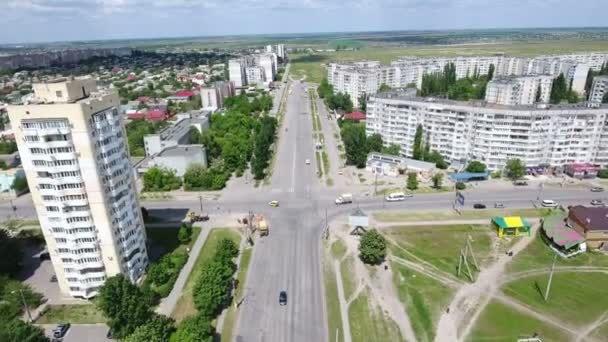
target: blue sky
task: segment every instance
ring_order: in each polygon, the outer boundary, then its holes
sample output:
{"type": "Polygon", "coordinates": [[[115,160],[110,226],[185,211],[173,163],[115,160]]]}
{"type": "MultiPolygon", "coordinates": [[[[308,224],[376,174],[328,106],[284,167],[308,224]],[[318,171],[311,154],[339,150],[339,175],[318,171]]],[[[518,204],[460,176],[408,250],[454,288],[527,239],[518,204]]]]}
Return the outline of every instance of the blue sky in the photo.
{"type": "Polygon", "coordinates": [[[324,32],[352,31],[489,28],[534,27],[607,26],[606,15],[608,11],[608,0],[0,0],[0,43],[129,38],[142,38],[242,34],[324,32]]]}

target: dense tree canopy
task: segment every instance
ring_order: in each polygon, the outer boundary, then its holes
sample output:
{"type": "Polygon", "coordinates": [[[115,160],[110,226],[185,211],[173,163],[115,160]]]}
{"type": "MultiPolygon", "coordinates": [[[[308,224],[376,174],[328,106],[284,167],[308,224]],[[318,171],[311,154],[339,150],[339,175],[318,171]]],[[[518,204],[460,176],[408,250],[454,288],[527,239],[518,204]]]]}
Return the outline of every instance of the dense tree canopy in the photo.
{"type": "Polygon", "coordinates": [[[4,229],[0,229],[0,249],[2,256],[0,259],[0,274],[3,274],[12,276],[16,276],[21,269],[22,259],[22,251],[19,242],[16,238],[10,236],[8,232],[4,229]]]}
{"type": "Polygon", "coordinates": [[[45,336],[45,332],[42,328],[22,321],[18,319],[13,319],[6,321],[0,320],[0,341],[15,342],[49,342],[50,340],[45,336]]]}
{"type": "Polygon", "coordinates": [[[409,172],[407,175],[407,182],[406,187],[410,190],[415,190],[417,189],[419,184],[417,178],[417,173],[415,172],[409,172]]]}
{"type": "Polygon", "coordinates": [[[513,180],[517,180],[525,175],[525,166],[523,162],[519,159],[511,159],[506,162],[505,170],[507,177],[508,177],[513,180]]]}
{"type": "Polygon", "coordinates": [[[481,173],[486,171],[487,170],[487,166],[483,163],[479,161],[472,161],[467,165],[466,170],[468,172],[477,173],[481,173]]]}
{"type": "Polygon", "coordinates": [[[443,174],[441,173],[437,173],[432,177],[433,187],[436,189],[441,189],[443,180],[443,174]]]}
{"type": "Polygon", "coordinates": [[[359,245],[360,259],[365,263],[375,265],[379,264],[383,262],[386,255],[386,242],[384,238],[377,230],[373,229],[364,233],[361,237],[359,245]]]}
{"type": "Polygon", "coordinates": [[[210,319],[203,315],[197,313],[197,315],[185,318],[178,326],[176,332],[171,337],[170,342],[213,342],[214,328],[211,323],[210,319]]]}
{"type": "Polygon", "coordinates": [[[159,131],[167,125],[167,121],[162,121],[150,122],[144,119],[136,119],[129,122],[126,126],[127,138],[128,142],[129,150],[131,156],[145,156],[144,139],[143,139],[145,135],[157,133],[159,131]]]}
{"type": "Polygon", "coordinates": [[[173,319],[167,317],[162,315],[154,314],[150,320],[144,324],[137,327],[132,334],[123,339],[123,342],[167,342],[175,329],[173,325],[174,323],[173,319]]]}
{"type": "Polygon", "coordinates": [[[251,162],[252,172],[255,179],[260,180],[266,176],[266,170],[269,164],[272,154],[271,147],[276,140],[277,120],[273,117],[265,116],[261,118],[260,123],[256,130],[254,144],[253,157],[251,162]]]}
{"type": "Polygon", "coordinates": [[[179,189],[181,186],[181,179],[176,176],[175,170],[170,169],[166,168],[162,168],[154,166],[149,169],[143,176],[144,191],[169,191],[179,189]]]}
{"type": "Polygon", "coordinates": [[[347,163],[351,165],[354,165],[359,168],[365,167],[367,159],[367,139],[364,125],[358,124],[349,124],[343,124],[341,128],[341,135],[344,143],[347,163]]]}

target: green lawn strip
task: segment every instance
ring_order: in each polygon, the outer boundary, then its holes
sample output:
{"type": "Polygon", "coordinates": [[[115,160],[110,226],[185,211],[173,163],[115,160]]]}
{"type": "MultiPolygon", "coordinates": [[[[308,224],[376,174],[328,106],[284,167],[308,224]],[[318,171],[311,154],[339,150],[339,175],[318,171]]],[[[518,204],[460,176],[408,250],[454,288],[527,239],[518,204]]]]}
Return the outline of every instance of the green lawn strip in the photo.
{"type": "Polygon", "coordinates": [[[190,274],[189,275],[181,295],[171,316],[178,321],[180,321],[184,318],[196,314],[196,309],[194,306],[192,295],[193,288],[203,265],[211,259],[215,253],[218,243],[221,239],[226,238],[233,240],[238,245],[240,245],[241,236],[237,231],[227,228],[215,228],[210,231],[190,274]]]}
{"type": "Polygon", "coordinates": [[[516,341],[520,337],[531,337],[534,333],[538,333],[543,342],[560,341],[571,341],[572,337],[567,333],[562,331],[551,325],[546,324],[534,318],[519,312],[512,308],[497,301],[492,301],[486,307],[480,316],[474,327],[472,332],[469,336],[468,341],[475,342],[491,341],[492,342],[500,341],[509,342],[516,341]]]}
{"type": "Polygon", "coordinates": [[[317,173],[318,177],[321,178],[323,174],[321,160],[320,154],[317,150],[317,152],[315,152],[316,161],[317,173]]]}
{"type": "Polygon", "coordinates": [[[387,212],[382,212],[373,214],[376,220],[382,222],[416,221],[439,220],[457,220],[480,219],[490,219],[495,216],[520,216],[528,218],[542,217],[551,211],[546,209],[524,208],[526,209],[496,209],[474,210],[463,210],[460,215],[452,210],[428,211],[419,211],[415,212],[409,211],[399,212],[395,211],[387,212]]]}
{"type": "Polygon", "coordinates": [[[334,185],[334,182],[332,178],[327,178],[326,181],[326,185],[330,187],[334,185]]]}
{"type": "Polygon", "coordinates": [[[169,227],[147,228],[146,233],[149,240],[154,244],[163,248],[164,249],[164,253],[185,252],[187,248],[191,248],[200,233],[201,228],[197,226],[192,226],[192,236],[190,242],[183,244],[177,239],[178,227],[169,227]]]}
{"type": "Polygon", "coordinates": [[[554,274],[548,300],[544,302],[543,295],[546,290],[549,274],[524,278],[506,284],[502,289],[505,294],[529,306],[542,313],[547,313],[563,321],[568,322],[576,326],[583,326],[589,324],[599,318],[608,308],[608,288],[603,285],[608,283],[608,274],[600,273],[579,273],[571,272],[563,273],[559,272],[554,274]]]}
{"type": "Polygon", "coordinates": [[[87,324],[104,323],[107,321],[102,312],[97,307],[94,303],[89,304],[58,305],[49,305],[47,309],[41,317],[35,322],[39,324],[59,324],[68,322],[74,324],[87,324]]]}
{"type": "Polygon", "coordinates": [[[396,323],[382,313],[381,309],[371,302],[369,296],[369,290],[366,289],[352,302],[349,308],[349,321],[350,323],[352,342],[369,342],[402,341],[403,339],[396,323]]]}
{"type": "MultiPolygon", "coordinates": [[[[549,268],[554,258],[555,252],[548,247],[538,233],[535,240],[527,246],[525,250],[521,251],[507,266],[507,272],[511,273],[541,268],[549,268]]],[[[608,267],[608,256],[599,252],[589,251],[568,259],[558,258],[555,266],[591,266],[608,267]]]]}
{"type": "MultiPolygon", "coordinates": [[[[424,260],[439,269],[445,272],[453,275],[457,275],[456,268],[459,261],[460,251],[465,245],[466,240],[469,235],[472,237],[471,244],[476,260],[481,266],[489,261],[489,259],[491,249],[492,233],[489,226],[479,225],[442,225],[438,226],[396,226],[384,230],[385,235],[394,240],[409,252],[419,258],[424,260]]],[[[471,271],[475,273],[472,259],[469,257],[469,264],[471,271]]],[[[393,248],[397,256],[401,256],[402,252],[393,248]]],[[[462,273],[460,278],[464,279],[466,273],[462,273]]]]}
{"type": "Polygon", "coordinates": [[[328,174],[330,169],[330,164],[329,160],[328,155],[324,149],[321,153],[322,155],[322,160],[325,173],[328,174]]]}
{"type": "Polygon", "coordinates": [[[417,338],[421,342],[434,340],[437,324],[441,313],[448,305],[453,295],[452,289],[433,279],[423,275],[397,263],[391,263],[394,276],[393,280],[398,291],[400,300],[404,303],[405,308],[417,338]]]}
{"type": "Polygon", "coordinates": [[[328,323],[328,327],[329,341],[336,341],[336,331],[338,335],[338,341],[343,341],[343,330],[340,306],[338,295],[337,284],[333,264],[327,251],[323,265],[324,279],[325,301],[328,323]]]}
{"type": "Polygon", "coordinates": [[[235,292],[232,305],[228,309],[225,315],[221,335],[223,341],[232,341],[232,337],[237,315],[237,310],[234,305],[235,302],[241,300],[242,298],[246,282],[247,271],[249,267],[252,253],[252,248],[246,248],[242,253],[237,274],[237,282],[238,286],[235,292]]]}
{"type": "Polygon", "coordinates": [[[349,255],[346,259],[342,261],[340,267],[342,278],[344,294],[346,301],[356,292],[358,282],[353,272],[355,266],[355,262],[358,262],[353,255],[349,255]]]}
{"type": "Polygon", "coordinates": [[[339,239],[335,241],[334,241],[331,246],[331,253],[333,257],[337,259],[341,259],[345,254],[347,252],[347,248],[344,243],[343,240],[339,239]]]}

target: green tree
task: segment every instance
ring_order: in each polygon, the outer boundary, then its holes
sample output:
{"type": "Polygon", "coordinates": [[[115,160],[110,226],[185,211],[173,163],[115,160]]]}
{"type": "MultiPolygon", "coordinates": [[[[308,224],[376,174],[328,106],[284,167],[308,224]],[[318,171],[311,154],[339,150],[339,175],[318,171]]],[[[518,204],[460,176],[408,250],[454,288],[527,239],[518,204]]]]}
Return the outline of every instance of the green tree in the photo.
{"type": "Polygon", "coordinates": [[[467,166],[465,170],[468,172],[475,173],[482,173],[486,171],[487,167],[485,164],[479,161],[471,161],[467,166]]]}
{"type": "Polygon", "coordinates": [[[604,168],[605,169],[601,169],[598,173],[598,178],[604,179],[608,179],[608,169],[604,168]]]}
{"type": "Polygon", "coordinates": [[[227,304],[230,297],[230,292],[232,284],[232,275],[236,269],[236,265],[215,259],[201,267],[201,272],[193,290],[193,295],[194,303],[200,314],[210,317],[214,316],[227,304]]]}
{"type": "Polygon", "coordinates": [[[387,147],[383,147],[382,152],[384,154],[398,156],[400,155],[400,145],[395,144],[391,144],[387,147]]]}
{"type": "Polygon", "coordinates": [[[414,139],[412,155],[414,160],[422,160],[423,154],[422,137],[423,139],[423,128],[421,124],[419,124],[416,129],[414,139]]]}
{"type": "Polygon", "coordinates": [[[203,315],[199,314],[185,318],[178,326],[176,332],[171,337],[170,342],[212,342],[215,331],[210,319],[203,315]]]}
{"type": "Polygon", "coordinates": [[[443,180],[443,174],[441,173],[437,173],[432,177],[433,187],[436,189],[441,189],[443,180]]]}
{"type": "Polygon", "coordinates": [[[109,325],[117,338],[123,338],[134,332],[136,328],[145,324],[151,319],[153,314],[149,309],[152,305],[149,294],[144,293],[141,289],[134,285],[122,274],[108,278],[100,289],[97,299],[97,305],[109,320],[109,325]]]}
{"type": "Polygon", "coordinates": [[[192,144],[202,144],[202,135],[200,131],[195,127],[190,127],[189,134],[189,143],[192,144]]]}
{"type": "Polygon", "coordinates": [[[410,190],[416,190],[418,187],[417,173],[415,172],[409,172],[408,175],[407,179],[407,183],[406,187],[410,190]]]}
{"type": "Polygon", "coordinates": [[[440,153],[435,150],[433,150],[430,154],[430,155],[427,161],[430,162],[435,163],[436,167],[440,169],[447,169],[448,165],[444,158],[440,153]]]}
{"type": "Polygon", "coordinates": [[[218,242],[217,250],[214,256],[216,260],[228,263],[238,256],[239,250],[238,246],[230,239],[224,238],[218,242]]]}
{"type": "Polygon", "coordinates": [[[492,80],[495,70],[495,68],[494,64],[490,64],[488,72],[487,77],[488,80],[492,80]]]}
{"type": "Polygon", "coordinates": [[[143,177],[144,191],[169,191],[178,189],[181,185],[181,179],[176,176],[176,171],[171,169],[165,168],[160,168],[155,166],[147,170],[143,177]]]}
{"type": "Polygon", "coordinates": [[[535,102],[537,103],[541,102],[542,93],[542,89],[540,84],[539,84],[536,90],[535,97],[535,102]]]}
{"type": "Polygon", "coordinates": [[[380,134],[375,133],[367,137],[366,141],[367,147],[367,151],[370,152],[381,152],[383,148],[383,144],[382,137],[380,134]]]}
{"type": "Polygon", "coordinates": [[[364,233],[361,237],[359,245],[359,257],[364,263],[373,265],[377,265],[383,262],[386,256],[386,242],[384,238],[377,230],[373,229],[364,233]]]}
{"type": "Polygon", "coordinates": [[[15,177],[11,185],[11,189],[12,189],[19,193],[22,192],[27,191],[29,188],[27,180],[28,179],[24,176],[20,177],[15,177]]]}
{"type": "Polygon", "coordinates": [[[167,317],[162,315],[155,314],[146,324],[137,327],[132,334],[123,339],[123,342],[167,342],[175,329],[173,319],[167,317]]]}
{"type": "Polygon", "coordinates": [[[178,240],[182,243],[186,243],[190,241],[192,236],[192,227],[191,225],[183,222],[178,231],[178,240]]]}
{"type": "Polygon", "coordinates": [[[391,87],[386,84],[387,83],[382,83],[379,88],[378,91],[378,93],[386,92],[391,91],[391,87]]]}
{"type": "Polygon", "coordinates": [[[0,141],[0,154],[11,154],[17,151],[17,145],[15,141],[13,140],[7,140],[3,138],[0,141]]]}
{"type": "Polygon", "coordinates": [[[367,100],[367,96],[365,93],[361,95],[358,100],[359,102],[359,109],[363,112],[365,113],[366,111],[367,100]]]}
{"type": "Polygon", "coordinates": [[[550,100],[551,104],[558,104],[563,100],[567,98],[568,92],[568,86],[564,77],[563,73],[559,73],[561,74],[554,80],[551,91],[550,100]]]}
{"type": "Polygon", "coordinates": [[[525,172],[525,166],[523,162],[519,159],[511,159],[506,162],[505,170],[507,177],[511,179],[512,180],[516,180],[524,176],[525,172]]]}
{"type": "Polygon", "coordinates": [[[425,142],[423,147],[423,151],[422,160],[428,161],[429,158],[431,153],[430,132],[429,134],[427,131],[425,142]]]}
{"type": "Polygon", "coordinates": [[[49,342],[50,340],[46,337],[43,329],[37,326],[22,321],[17,319],[13,319],[8,321],[0,321],[0,341],[15,342],[19,341],[22,342],[49,342]]]}
{"type": "Polygon", "coordinates": [[[21,269],[22,261],[22,250],[17,239],[9,235],[7,231],[3,229],[0,229],[0,251],[2,251],[2,258],[0,258],[0,274],[4,274],[12,276],[16,276],[21,269]]]}
{"type": "Polygon", "coordinates": [[[462,190],[466,189],[466,184],[464,182],[458,181],[460,182],[456,182],[455,186],[457,190],[462,190]]]}
{"type": "Polygon", "coordinates": [[[359,168],[365,167],[367,159],[367,140],[364,126],[360,124],[343,124],[341,128],[341,135],[344,143],[347,162],[349,164],[354,165],[359,168]]]}

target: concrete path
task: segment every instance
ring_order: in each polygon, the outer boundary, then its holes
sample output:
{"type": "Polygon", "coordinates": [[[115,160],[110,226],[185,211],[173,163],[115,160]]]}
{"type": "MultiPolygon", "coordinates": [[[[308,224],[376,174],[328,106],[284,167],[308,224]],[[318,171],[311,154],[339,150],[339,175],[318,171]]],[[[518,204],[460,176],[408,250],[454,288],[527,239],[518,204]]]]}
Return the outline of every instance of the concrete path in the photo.
{"type": "Polygon", "coordinates": [[[334,261],[334,265],[335,275],[337,283],[338,295],[340,306],[341,317],[343,329],[343,342],[352,342],[351,332],[350,328],[348,312],[348,305],[347,301],[345,297],[339,261],[334,261]]]}
{"type": "Polygon", "coordinates": [[[200,253],[210,230],[209,226],[201,227],[201,231],[190,252],[187,262],[182,269],[170,293],[166,298],[162,299],[156,311],[157,313],[170,316],[174,309],[181,295],[188,277],[189,276],[200,253]]]}

